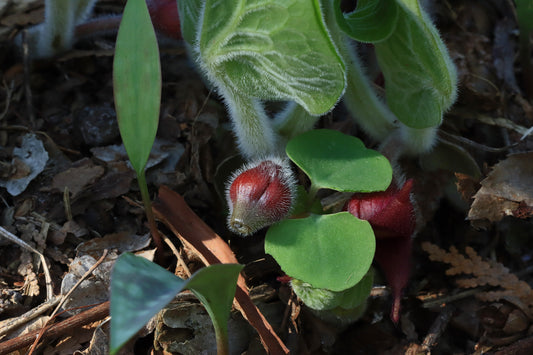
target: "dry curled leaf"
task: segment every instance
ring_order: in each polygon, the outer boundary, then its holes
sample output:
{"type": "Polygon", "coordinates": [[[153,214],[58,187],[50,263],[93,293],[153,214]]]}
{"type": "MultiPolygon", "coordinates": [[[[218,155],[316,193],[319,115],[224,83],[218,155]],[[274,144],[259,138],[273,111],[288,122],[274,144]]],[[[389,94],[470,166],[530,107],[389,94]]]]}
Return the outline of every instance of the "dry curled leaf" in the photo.
{"type": "Polygon", "coordinates": [[[505,216],[514,216],[522,218],[532,217],[533,213],[533,165],[531,162],[533,158],[533,152],[529,152],[511,155],[506,159],[495,165],[492,171],[481,183],[482,186],[476,194],[468,215],[468,218],[475,227],[482,227],[486,225],[486,221],[493,222],[499,221],[505,216]]]}

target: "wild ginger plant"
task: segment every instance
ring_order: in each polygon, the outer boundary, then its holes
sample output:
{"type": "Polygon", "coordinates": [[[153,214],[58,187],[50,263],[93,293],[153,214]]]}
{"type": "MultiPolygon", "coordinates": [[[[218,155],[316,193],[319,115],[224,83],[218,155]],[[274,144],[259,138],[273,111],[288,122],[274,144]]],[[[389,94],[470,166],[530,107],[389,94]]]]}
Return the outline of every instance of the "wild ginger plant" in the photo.
{"type": "Polygon", "coordinates": [[[441,123],[443,114],[456,98],[456,73],[443,43],[428,16],[416,1],[394,0],[376,0],[360,1],[352,14],[342,14],[338,0],[309,1],[295,0],[284,1],[276,0],[258,2],[242,1],[227,3],[207,0],[202,2],[185,0],[178,3],[183,36],[189,46],[191,56],[207,79],[222,97],[226,103],[242,155],[251,160],[272,154],[283,155],[283,147],[288,138],[311,128],[319,116],[331,110],[342,97],[358,122],[372,137],[383,141],[395,136],[402,144],[401,152],[418,154],[429,150],[436,142],[436,130],[441,123]],[[385,78],[386,105],[374,91],[356,54],[348,43],[348,36],[363,43],[374,43],[379,64],[385,78]],[[292,102],[273,118],[268,118],[262,103],[271,100],[292,102]]]}
{"type": "MultiPolygon", "coordinates": [[[[182,33],[191,57],[203,75],[225,102],[241,154],[252,163],[233,176],[228,185],[229,225],[233,231],[246,236],[276,221],[267,232],[265,250],[272,254],[287,274],[295,279],[294,288],[305,299],[312,288],[322,295],[339,296],[357,286],[368,272],[375,248],[362,242],[349,247],[346,240],[374,240],[371,224],[355,213],[324,214],[315,204],[317,191],[324,188],[347,192],[372,193],[387,190],[392,180],[392,171],[387,161],[388,168],[376,169],[377,157],[367,166],[353,159],[366,150],[360,143],[348,142],[342,136],[328,137],[329,133],[310,131],[320,116],[329,111],[342,99],[359,125],[375,140],[382,142],[382,149],[394,162],[403,154],[417,155],[429,152],[438,142],[437,131],[444,113],[455,100],[457,82],[455,69],[434,25],[416,0],[361,0],[350,14],[341,13],[339,0],[278,0],[248,1],[180,0],[178,4],[182,33]],[[385,80],[383,99],[375,89],[357,53],[357,43],[373,43],[379,67],[385,80]],[[285,148],[292,161],[308,175],[312,186],[294,199],[293,179],[285,163],[285,148]],[[335,284],[334,270],[327,270],[329,264],[338,267],[341,262],[351,272],[348,283],[335,284]],[[269,118],[264,107],[264,101],[287,101],[286,108],[269,118]],[[343,257],[331,259],[315,251],[332,243],[330,254],[343,257]],[[287,201],[293,201],[292,213],[305,218],[287,219],[287,201]],[[351,183],[365,176],[376,185],[365,186],[351,183]],[[317,274],[325,275],[331,281],[317,280],[317,274]],[[307,249],[298,250],[308,243],[307,249]],[[352,257],[344,254],[347,249],[352,257]]],[[[403,241],[404,258],[409,258],[414,216],[412,206],[408,203],[406,226],[392,232],[403,241]]],[[[405,285],[408,272],[403,272],[401,282],[397,280],[393,318],[397,320],[400,291],[405,285]]],[[[393,195],[405,190],[408,202],[411,189],[396,185],[389,188],[393,195]]]]}

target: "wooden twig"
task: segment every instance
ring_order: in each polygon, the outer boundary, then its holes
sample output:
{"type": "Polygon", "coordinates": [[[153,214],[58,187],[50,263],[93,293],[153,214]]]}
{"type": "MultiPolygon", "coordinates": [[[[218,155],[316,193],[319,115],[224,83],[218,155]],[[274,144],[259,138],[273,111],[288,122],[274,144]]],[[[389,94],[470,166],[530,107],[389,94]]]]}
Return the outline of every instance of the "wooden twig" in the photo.
{"type": "Polygon", "coordinates": [[[455,310],[454,306],[449,304],[444,307],[442,311],[437,318],[433,323],[430,328],[421,346],[423,349],[429,353],[432,347],[436,344],[438,339],[445,330],[452,317],[455,310]]]}
{"type": "Polygon", "coordinates": [[[104,261],[106,256],[107,256],[108,250],[104,249],[103,253],[99,260],[94,263],[89,269],[63,297],[51,315],[49,319],[39,333],[32,345],[29,351],[28,355],[32,355],[35,349],[42,337],[44,333],[49,326],[48,322],[53,321],[56,314],[72,293],[86,278],[90,276],[95,269],[104,261]]]}
{"type": "MultiPolygon", "coordinates": [[[[44,333],[41,340],[45,340],[58,337],[63,335],[72,334],[80,327],[102,319],[109,315],[109,300],[101,304],[58,323],[50,326],[44,333]]],[[[0,355],[7,354],[16,350],[24,348],[32,344],[35,339],[42,330],[37,330],[0,343],[0,355]]]]}
{"type": "Polygon", "coordinates": [[[190,270],[184,260],[179,251],[176,247],[172,242],[165,234],[161,233],[160,235],[161,235],[164,241],[169,247],[176,257],[177,259],[178,265],[182,267],[186,275],[190,278],[191,274],[190,270]]]}
{"type": "Polygon", "coordinates": [[[517,341],[494,352],[493,355],[526,355],[532,353],[533,345],[533,337],[529,337],[517,341]]]}
{"type": "Polygon", "coordinates": [[[46,282],[47,297],[47,301],[50,301],[54,297],[52,285],[52,281],[48,266],[45,259],[43,254],[16,236],[0,226],[0,236],[1,236],[11,241],[25,249],[37,254],[40,258],[42,264],[46,282]]]}
{"type": "Polygon", "coordinates": [[[9,333],[13,330],[30,321],[36,318],[58,304],[61,297],[55,297],[50,300],[45,302],[38,306],[32,309],[20,316],[1,322],[3,323],[0,328],[0,336],[2,336],[9,333]]]}

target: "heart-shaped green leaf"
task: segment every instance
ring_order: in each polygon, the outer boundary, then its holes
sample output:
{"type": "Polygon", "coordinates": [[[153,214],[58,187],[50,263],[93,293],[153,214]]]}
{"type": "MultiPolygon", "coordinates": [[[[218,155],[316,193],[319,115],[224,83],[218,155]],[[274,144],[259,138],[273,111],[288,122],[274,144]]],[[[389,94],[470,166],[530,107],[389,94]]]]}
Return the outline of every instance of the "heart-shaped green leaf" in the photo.
{"type": "Polygon", "coordinates": [[[392,178],[392,169],[388,160],[377,151],[366,149],[363,143],[357,138],[332,130],[320,129],[306,132],[290,140],[287,145],[286,150],[288,157],[307,174],[316,188],[327,188],[345,192],[364,192],[383,191],[390,185],[392,178]]]}
{"type": "Polygon", "coordinates": [[[346,14],[342,12],[340,6],[341,0],[334,0],[334,6],[337,23],[342,30],[351,37],[361,42],[377,43],[386,39],[391,35],[395,28],[398,18],[398,6],[395,0],[361,0],[357,1],[357,6],[354,12],[346,14]]]}
{"type": "Polygon", "coordinates": [[[143,171],[149,156],[155,137],[158,125],[161,90],[161,75],[158,45],[145,0],[128,0],[124,11],[117,38],[113,68],[113,83],[115,104],[121,136],[130,160],[133,167],[138,174],[143,171]]]}
{"type": "Polygon", "coordinates": [[[220,340],[227,340],[227,323],[236,287],[236,281],[242,266],[237,264],[217,264],[201,269],[187,280],[183,280],[166,270],[144,258],[125,253],[116,261],[111,278],[111,330],[110,353],[115,354],[121,346],[139,330],[181,291],[187,288],[192,290],[199,298],[205,306],[213,321],[217,338],[217,343],[220,347],[220,340]]]}
{"type": "Polygon", "coordinates": [[[457,81],[455,68],[437,31],[429,17],[420,7],[418,1],[404,0],[396,0],[399,6],[399,15],[396,27],[392,35],[384,41],[374,44],[379,64],[385,78],[387,104],[400,121],[412,128],[425,128],[437,126],[441,123],[443,112],[449,108],[456,98],[457,81]]]}
{"type": "Polygon", "coordinates": [[[318,115],[329,111],[343,94],[345,86],[345,66],[330,38],[322,18],[319,0],[267,0],[257,1],[243,0],[229,1],[207,0],[201,14],[199,42],[195,52],[199,53],[200,63],[217,86],[224,86],[247,96],[265,100],[286,100],[295,101],[312,114],[318,115]]]}
{"type": "Polygon", "coordinates": [[[296,279],[309,283],[312,287],[336,291],[343,291],[357,284],[369,270],[375,252],[375,240],[373,231],[368,222],[357,219],[348,212],[342,212],[337,214],[325,215],[314,215],[301,219],[290,219],[282,221],[270,227],[267,233],[265,241],[265,251],[273,256],[286,274],[296,279]]]}

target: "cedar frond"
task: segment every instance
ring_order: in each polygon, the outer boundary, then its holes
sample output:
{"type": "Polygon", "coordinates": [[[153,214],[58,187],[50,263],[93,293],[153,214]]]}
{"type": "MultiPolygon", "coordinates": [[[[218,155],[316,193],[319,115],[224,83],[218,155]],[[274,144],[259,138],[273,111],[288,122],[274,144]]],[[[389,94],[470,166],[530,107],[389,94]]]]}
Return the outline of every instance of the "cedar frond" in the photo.
{"type": "Polygon", "coordinates": [[[503,288],[499,290],[478,293],[477,297],[485,301],[494,301],[504,299],[514,298],[519,300],[525,305],[531,309],[533,308],[533,290],[528,283],[522,281],[507,268],[500,263],[491,260],[485,261],[470,247],[465,248],[466,257],[458,251],[453,245],[448,252],[428,242],[422,243],[422,249],[428,253],[430,260],[442,262],[450,265],[450,267],[446,272],[447,275],[471,275],[474,277],[457,280],[458,286],[462,288],[472,288],[480,286],[490,286],[503,288]]]}

